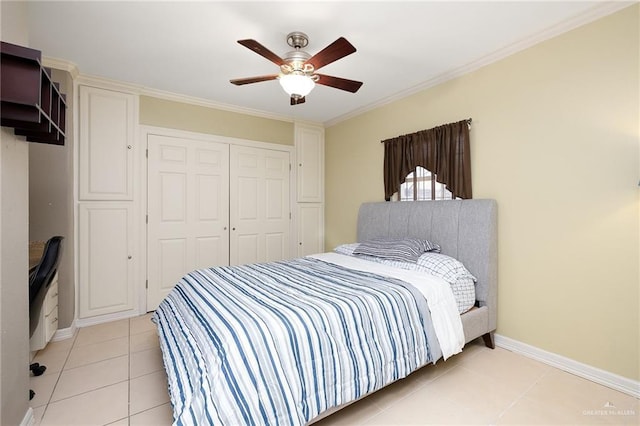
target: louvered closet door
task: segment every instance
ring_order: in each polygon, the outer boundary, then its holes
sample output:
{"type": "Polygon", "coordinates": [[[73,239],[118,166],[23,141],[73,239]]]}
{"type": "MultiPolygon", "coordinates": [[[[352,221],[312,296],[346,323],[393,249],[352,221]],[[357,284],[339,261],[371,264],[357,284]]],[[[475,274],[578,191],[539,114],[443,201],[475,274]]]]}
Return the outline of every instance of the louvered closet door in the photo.
{"type": "Polygon", "coordinates": [[[229,145],[225,144],[164,136],[148,135],[148,240],[147,275],[148,282],[147,311],[154,310],[182,276],[195,269],[229,264],[229,145]]]}
{"type": "Polygon", "coordinates": [[[231,222],[230,245],[230,265],[240,264],[280,260],[290,258],[290,196],[289,192],[290,178],[290,161],[288,152],[232,145],[230,153],[230,212],[231,222]]]}

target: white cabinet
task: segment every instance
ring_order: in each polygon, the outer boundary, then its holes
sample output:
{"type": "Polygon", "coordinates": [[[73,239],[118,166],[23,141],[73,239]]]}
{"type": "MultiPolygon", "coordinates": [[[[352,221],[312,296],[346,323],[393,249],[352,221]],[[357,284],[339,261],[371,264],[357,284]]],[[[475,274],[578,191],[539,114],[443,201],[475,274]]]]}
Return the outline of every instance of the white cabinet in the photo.
{"type": "Polygon", "coordinates": [[[78,86],[79,130],[77,146],[78,196],[76,205],[78,209],[77,221],[78,237],[77,258],[78,318],[83,319],[110,314],[117,314],[134,310],[136,306],[136,294],[134,275],[138,259],[134,235],[134,212],[139,211],[135,179],[136,143],[138,131],[138,95],[121,89],[115,85],[85,80],[78,86]]]}
{"type": "Polygon", "coordinates": [[[297,212],[298,228],[298,239],[297,256],[301,257],[312,254],[320,253],[324,252],[324,205],[319,203],[299,203],[297,212]]]}
{"type": "Polygon", "coordinates": [[[138,99],[136,95],[94,87],[81,85],[79,91],[80,124],[79,129],[79,200],[133,200],[133,153],[136,135],[138,110],[138,99]]]}
{"type": "Polygon", "coordinates": [[[324,200],[324,130],[322,127],[299,124],[295,124],[295,141],[297,165],[297,202],[303,202],[322,203],[324,200]]]}
{"type": "Polygon", "coordinates": [[[130,310],[134,309],[133,263],[134,259],[133,230],[133,211],[131,203],[123,202],[86,202],[79,205],[79,313],[79,318],[85,318],[130,310]]]}
{"type": "Polygon", "coordinates": [[[55,333],[58,327],[58,274],[56,273],[47,291],[40,314],[38,324],[33,334],[30,339],[30,351],[33,352],[43,349],[51,339],[55,333]]]}
{"type": "Polygon", "coordinates": [[[295,128],[296,167],[297,203],[297,256],[303,256],[324,251],[324,131],[323,127],[296,123],[295,128]]]}

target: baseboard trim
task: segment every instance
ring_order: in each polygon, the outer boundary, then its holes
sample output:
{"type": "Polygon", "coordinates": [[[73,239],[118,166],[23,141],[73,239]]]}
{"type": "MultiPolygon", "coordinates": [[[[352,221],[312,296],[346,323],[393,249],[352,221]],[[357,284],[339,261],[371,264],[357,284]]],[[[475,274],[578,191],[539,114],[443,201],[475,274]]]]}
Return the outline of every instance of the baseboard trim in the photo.
{"type": "Polygon", "coordinates": [[[20,424],[20,426],[31,426],[35,425],[35,421],[33,408],[29,407],[23,419],[20,424]]]}
{"type": "Polygon", "coordinates": [[[81,319],[76,319],[75,322],[76,326],[79,328],[110,322],[135,317],[141,315],[140,313],[134,310],[130,310],[132,311],[127,311],[109,314],[101,315],[93,317],[81,319]]]}
{"type": "Polygon", "coordinates": [[[583,378],[630,395],[636,398],[640,398],[640,382],[588,365],[560,355],[549,352],[527,344],[501,335],[495,334],[495,344],[500,347],[515,352],[583,378]]]}
{"type": "Polygon", "coordinates": [[[62,329],[57,329],[55,333],[51,340],[52,341],[59,341],[68,339],[73,337],[75,334],[77,330],[76,321],[74,320],[71,325],[70,327],[62,329]]]}

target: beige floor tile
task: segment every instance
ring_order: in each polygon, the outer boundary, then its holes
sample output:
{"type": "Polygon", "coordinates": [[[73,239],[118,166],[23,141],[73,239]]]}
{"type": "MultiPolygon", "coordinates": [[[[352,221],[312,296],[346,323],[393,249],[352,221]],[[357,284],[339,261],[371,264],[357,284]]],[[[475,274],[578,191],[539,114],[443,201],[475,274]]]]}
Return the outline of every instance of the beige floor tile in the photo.
{"type": "Polygon", "coordinates": [[[74,347],[97,343],[122,337],[129,336],[129,319],[124,319],[122,320],[81,328],[78,332],[78,334],[75,340],[74,347]]]}
{"type": "Polygon", "coordinates": [[[136,414],[169,402],[168,386],[166,372],[163,370],[135,378],[130,380],[130,415],[136,414]]]}
{"type": "Polygon", "coordinates": [[[101,342],[74,347],[69,354],[65,369],[71,369],[101,361],[129,354],[129,340],[127,336],[101,342]]]}
{"type": "Polygon", "coordinates": [[[77,425],[87,426],[92,425],[105,425],[124,418],[128,417],[128,391],[126,382],[122,382],[78,395],[49,404],[44,414],[41,426],[58,425],[70,426],[77,425]]]}
{"type": "Polygon", "coordinates": [[[127,417],[122,419],[121,419],[107,425],[105,426],[129,426],[129,418],[127,417]]]}
{"type": "Polygon", "coordinates": [[[171,404],[167,403],[131,416],[129,424],[131,426],[170,426],[173,422],[173,412],[171,406],[171,404]]]}
{"type": "Polygon", "coordinates": [[[159,347],[151,349],[137,352],[130,353],[130,378],[134,378],[158,371],[164,371],[164,365],[162,357],[162,353],[159,347]]]}
{"type": "Polygon", "coordinates": [[[501,413],[521,397],[522,391],[514,388],[512,384],[495,380],[459,365],[427,384],[426,388],[433,388],[437,394],[451,401],[463,402],[466,408],[482,413],[483,417],[498,418],[501,413]]]}
{"type": "Polygon", "coordinates": [[[475,356],[461,359],[460,365],[468,369],[485,376],[489,379],[494,381],[498,381],[509,386],[516,392],[523,392],[528,389],[545,375],[552,368],[547,365],[514,353],[501,348],[491,350],[478,352],[475,356]]]}
{"type": "Polygon", "coordinates": [[[47,367],[43,375],[59,374],[62,370],[67,360],[70,351],[64,350],[60,350],[58,351],[38,352],[34,358],[31,362],[34,363],[38,363],[47,367]]]}
{"type": "Polygon", "coordinates": [[[154,331],[147,331],[139,333],[130,336],[130,352],[136,352],[146,350],[159,347],[159,339],[157,333],[154,331]]]}
{"type": "Polygon", "coordinates": [[[31,407],[38,407],[46,405],[50,400],[59,377],[58,373],[33,377],[35,376],[30,377],[30,389],[34,391],[35,395],[33,399],[28,402],[31,407]]]}
{"type": "Polygon", "coordinates": [[[421,387],[426,385],[426,382],[422,380],[418,380],[413,374],[403,379],[395,382],[366,397],[369,401],[375,403],[382,411],[397,402],[397,401],[410,395],[421,387]]]}
{"type": "Polygon", "coordinates": [[[53,394],[52,401],[57,401],[86,392],[128,380],[129,360],[127,355],[98,362],[80,367],[63,371],[53,394]]]}
{"type": "Polygon", "coordinates": [[[603,422],[626,422],[630,416],[608,415],[609,411],[617,413],[619,412],[634,411],[637,419],[639,414],[640,406],[637,399],[618,391],[613,390],[590,381],[559,370],[553,369],[540,380],[531,390],[526,393],[526,397],[540,404],[553,407],[559,405],[573,413],[580,416],[584,413],[586,418],[594,417],[603,422]]]}
{"type": "Polygon", "coordinates": [[[373,416],[381,413],[381,409],[369,398],[364,398],[315,423],[313,423],[313,426],[356,426],[361,425],[373,416]]]}
{"type": "Polygon", "coordinates": [[[453,402],[439,395],[435,386],[427,385],[420,389],[409,397],[399,400],[379,414],[367,420],[364,424],[369,425],[429,425],[462,424],[468,425],[475,424],[491,424],[491,419],[478,413],[474,410],[469,410],[462,404],[453,402]]]}
{"type": "Polygon", "coordinates": [[[46,407],[45,405],[39,407],[33,408],[33,420],[34,418],[33,426],[36,426],[40,425],[43,415],[45,411],[46,407]]]}
{"type": "Polygon", "coordinates": [[[62,352],[66,351],[68,353],[71,349],[75,341],[76,335],[72,337],[67,339],[56,341],[50,341],[45,347],[45,348],[39,351],[37,355],[42,355],[53,352],[62,352]]]}
{"type": "Polygon", "coordinates": [[[543,403],[524,397],[517,402],[502,415],[496,424],[503,425],[576,425],[603,424],[601,419],[586,416],[571,409],[566,407],[562,403],[550,404],[543,403]]]}
{"type": "Polygon", "coordinates": [[[151,320],[153,313],[147,313],[147,314],[137,317],[130,318],[130,333],[131,335],[149,331],[157,331],[157,326],[151,320]]]}

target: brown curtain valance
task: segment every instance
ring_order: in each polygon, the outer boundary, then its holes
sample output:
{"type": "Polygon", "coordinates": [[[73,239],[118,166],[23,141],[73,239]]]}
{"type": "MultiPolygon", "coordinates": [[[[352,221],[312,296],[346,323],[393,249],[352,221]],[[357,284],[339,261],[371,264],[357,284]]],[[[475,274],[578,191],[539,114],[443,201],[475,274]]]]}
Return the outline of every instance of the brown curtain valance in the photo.
{"type": "Polygon", "coordinates": [[[405,182],[405,177],[419,165],[435,174],[437,182],[445,184],[447,189],[456,197],[467,199],[472,198],[470,153],[469,128],[470,119],[443,125],[430,129],[381,141],[384,145],[384,172],[385,198],[388,202],[392,195],[399,191],[401,184],[405,182]]]}

